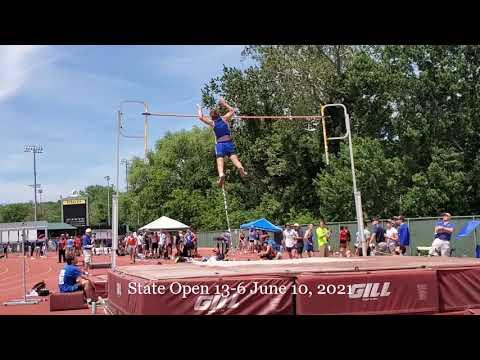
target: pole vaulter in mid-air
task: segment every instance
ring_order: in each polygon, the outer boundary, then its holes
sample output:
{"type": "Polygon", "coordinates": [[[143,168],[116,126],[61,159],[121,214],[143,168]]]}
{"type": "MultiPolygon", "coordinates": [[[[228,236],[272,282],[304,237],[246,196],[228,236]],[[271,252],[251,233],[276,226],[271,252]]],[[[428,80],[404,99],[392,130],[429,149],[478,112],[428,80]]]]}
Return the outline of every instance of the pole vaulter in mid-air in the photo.
{"type": "Polygon", "coordinates": [[[224,158],[225,156],[229,157],[232,162],[239,172],[240,176],[245,177],[247,174],[236,154],[236,148],[232,139],[229,122],[235,114],[235,108],[231,107],[223,98],[220,98],[219,105],[223,105],[228,111],[224,116],[220,116],[219,109],[218,107],[214,107],[210,108],[210,116],[203,115],[202,108],[198,104],[198,119],[214,129],[216,140],[215,148],[217,167],[219,178],[217,182],[220,187],[223,188],[225,179],[224,168],[224,158]]]}

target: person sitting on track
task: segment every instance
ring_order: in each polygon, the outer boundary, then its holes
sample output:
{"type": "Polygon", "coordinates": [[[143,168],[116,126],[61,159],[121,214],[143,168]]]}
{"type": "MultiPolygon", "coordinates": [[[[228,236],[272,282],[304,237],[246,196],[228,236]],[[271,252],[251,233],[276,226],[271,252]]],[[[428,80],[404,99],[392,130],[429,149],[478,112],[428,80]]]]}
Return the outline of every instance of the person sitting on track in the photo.
{"type": "Polygon", "coordinates": [[[85,298],[88,300],[94,295],[93,286],[91,282],[85,275],[88,275],[88,273],[82,272],[78,266],[76,265],[77,259],[73,254],[69,254],[66,258],[67,265],[66,263],[60,271],[59,278],[59,291],[63,293],[75,292],[83,290],[85,298]]]}
{"type": "Polygon", "coordinates": [[[216,138],[215,152],[216,154],[217,168],[219,176],[218,183],[219,187],[223,187],[225,178],[224,169],[224,157],[228,156],[234,165],[238,170],[241,177],[243,177],[247,175],[236,153],[235,145],[233,142],[229,125],[229,121],[235,115],[235,109],[228,104],[222,97],[219,102],[219,104],[227,108],[228,112],[222,117],[221,117],[217,108],[210,108],[210,117],[204,116],[201,107],[198,105],[198,119],[213,128],[216,138]]]}
{"type": "Polygon", "coordinates": [[[278,251],[278,247],[274,239],[268,239],[263,245],[263,250],[259,253],[259,257],[262,259],[272,260],[275,259],[280,259],[282,254],[278,251]]]}

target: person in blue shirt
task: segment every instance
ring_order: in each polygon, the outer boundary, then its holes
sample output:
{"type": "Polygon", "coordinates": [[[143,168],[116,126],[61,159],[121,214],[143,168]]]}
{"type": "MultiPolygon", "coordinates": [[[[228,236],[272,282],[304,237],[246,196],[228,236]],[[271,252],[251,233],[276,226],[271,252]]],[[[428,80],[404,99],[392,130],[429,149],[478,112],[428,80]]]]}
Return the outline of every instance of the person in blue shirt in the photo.
{"type": "Polygon", "coordinates": [[[66,254],[73,254],[74,241],[73,236],[69,236],[69,237],[66,242],[66,254]]]}
{"type": "Polygon", "coordinates": [[[452,223],[450,223],[451,215],[450,213],[442,213],[442,220],[438,220],[435,225],[435,237],[430,250],[429,253],[430,256],[439,256],[437,255],[446,256],[450,256],[450,242],[452,234],[454,230],[455,225],[452,223]]]}
{"type": "Polygon", "coordinates": [[[76,259],[73,254],[69,254],[66,258],[66,263],[59,273],[58,283],[60,292],[65,293],[80,291],[83,291],[86,298],[90,299],[92,298],[93,288],[91,281],[84,276],[89,274],[87,273],[83,273],[77,265],[76,267],[76,259]]]}
{"type": "Polygon", "coordinates": [[[408,245],[409,247],[410,241],[410,234],[408,226],[405,222],[405,220],[403,216],[398,216],[396,219],[396,223],[398,227],[398,228],[399,249],[398,254],[405,255],[408,245]]]}
{"type": "Polygon", "coordinates": [[[225,178],[224,169],[224,157],[227,156],[238,170],[241,177],[243,177],[247,175],[236,153],[236,149],[232,139],[229,123],[230,119],[235,115],[235,109],[228,104],[222,97],[219,102],[219,104],[227,108],[228,112],[222,118],[216,108],[210,109],[210,117],[203,115],[201,107],[198,105],[198,119],[213,128],[216,138],[216,143],[215,148],[217,167],[219,178],[217,182],[219,187],[223,187],[225,178]]]}

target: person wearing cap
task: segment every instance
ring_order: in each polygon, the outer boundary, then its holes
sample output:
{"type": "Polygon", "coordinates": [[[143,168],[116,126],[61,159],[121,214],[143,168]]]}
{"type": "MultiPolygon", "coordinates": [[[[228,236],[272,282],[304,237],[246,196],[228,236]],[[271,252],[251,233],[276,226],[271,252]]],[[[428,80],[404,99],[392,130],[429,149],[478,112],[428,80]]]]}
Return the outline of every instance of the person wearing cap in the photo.
{"type": "Polygon", "coordinates": [[[378,251],[381,253],[385,253],[387,250],[387,245],[385,241],[385,231],[381,224],[380,225],[379,217],[374,217],[372,220],[373,229],[370,240],[370,246],[375,249],[374,250],[374,251],[378,251]]]}
{"type": "Polygon", "coordinates": [[[399,249],[399,253],[401,253],[401,255],[405,255],[407,248],[410,244],[410,232],[408,226],[405,222],[404,216],[399,216],[396,218],[396,222],[398,226],[399,249]]]}
{"type": "Polygon", "coordinates": [[[89,228],[87,228],[82,238],[82,244],[84,260],[86,270],[88,270],[90,266],[91,261],[92,249],[92,239],[91,234],[92,236],[92,230],[89,228]]]}
{"type": "Polygon", "coordinates": [[[450,256],[450,244],[451,236],[454,230],[455,225],[452,223],[450,223],[451,215],[450,213],[442,213],[442,220],[438,220],[435,225],[435,237],[432,244],[431,248],[429,252],[429,256],[450,256]]]}

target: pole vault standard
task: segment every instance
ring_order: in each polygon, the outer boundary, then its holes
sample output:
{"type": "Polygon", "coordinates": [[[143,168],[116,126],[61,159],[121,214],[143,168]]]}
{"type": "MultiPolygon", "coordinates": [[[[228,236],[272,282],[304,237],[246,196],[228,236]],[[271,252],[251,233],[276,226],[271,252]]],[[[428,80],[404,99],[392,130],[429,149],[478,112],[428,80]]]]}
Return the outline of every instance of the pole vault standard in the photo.
{"type": "Polygon", "coordinates": [[[146,102],[135,100],[127,100],[120,102],[116,120],[117,126],[116,161],[116,192],[112,196],[112,252],[111,267],[113,271],[116,267],[116,252],[118,248],[118,236],[119,214],[118,207],[119,189],[120,167],[120,138],[139,139],[144,139],[144,151],[145,157],[144,159],[146,162],[148,149],[148,116],[145,115],[144,124],[144,132],[143,136],[137,136],[127,135],[122,131],[125,121],[123,114],[123,108],[124,104],[131,103],[143,105],[144,113],[148,113],[148,106],[146,102]]]}
{"type": "Polygon", "coordinates": [[[327,166],[329,164],[328,149],[328,141],[348,139],[350,157],[354,197],[356,213],[358,234],[362,245],[362,256],[367,256],[367,249],[366,242],[364,237],[363,214],[361,198],[361,193],[357,189],[356,177],[355,170],[351,135],[350,120],[346,107],[342,104],[328,104],[321,107],[324,142],[326,162],[327,166]],[[324,113],[325,115],[325,109],[329,107],[339,107],[343,109],[344,113],[344,118],[346,127],[346,131],[345,135],[338,137],[334,137],[328,138],[327,135],[325,120],[324,113]]]}
{"type": "Polygon", "coordinates": [[[23,267],[22,268],[22,278],[23,292],[24,294],[23,299],[13,300],[5,302],[4,303],[5,306],[26,305],[30,305],[37,304],[41,301],[34,299],[27,299],[26,275],[26,271],[25,248],[26,237],[27,239],[25,224],[22,224],[21,234],[22,240],[22,251],[20,254],[23,260],[22,263],[23,267]]]}

